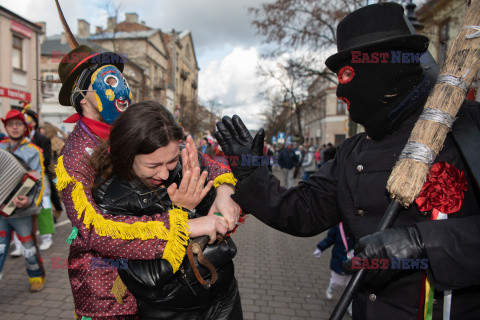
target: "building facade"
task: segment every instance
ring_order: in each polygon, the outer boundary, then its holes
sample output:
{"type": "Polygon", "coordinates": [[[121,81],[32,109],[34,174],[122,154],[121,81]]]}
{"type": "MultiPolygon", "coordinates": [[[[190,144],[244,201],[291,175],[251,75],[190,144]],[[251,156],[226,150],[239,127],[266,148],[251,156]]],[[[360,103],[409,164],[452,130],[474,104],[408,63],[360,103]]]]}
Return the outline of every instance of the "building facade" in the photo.
{"type": "Polygon", "coordinates": [[[30,101],[32,110],[38,111],[41,107],[40,82],[36,80],[40,78],[40,37],[42,33],[40,26],[28,20],[1,6],[0,7],[0,116],[4,117],[7,112],[13,107],[22,107],[21,101],[30,101]]]}
{"type": "Polygon", "coordinates": [[[347,107],[345,103],[337,98],[336,93],[336,86],[326,86],[319,77],[309,88],[309,96],[310,106],[306,113],[302,116],[303,120],[303,124],[305,141],[309,144],[319,146],[330,143],[337,146],[348,137],[348,123],[349,119],[347,111],[347,107]]]}

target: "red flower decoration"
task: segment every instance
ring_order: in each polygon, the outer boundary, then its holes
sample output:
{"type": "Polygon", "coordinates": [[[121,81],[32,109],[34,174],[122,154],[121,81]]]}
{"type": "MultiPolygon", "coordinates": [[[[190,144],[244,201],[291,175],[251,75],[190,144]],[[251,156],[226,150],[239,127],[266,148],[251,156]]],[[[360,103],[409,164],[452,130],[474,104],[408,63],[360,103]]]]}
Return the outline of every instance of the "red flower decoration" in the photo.
{"type": "Polygon", "coordinates": [[[423,212],[433,210],[448,214],[456,212],[461,208],[464,200],[464,193],[467,189],[467,183],[464,173],[453,166],[445,162],[440,162],[433,165],[429,173],[429,176],[423,187],[419,196],[415,201],[418,206],[418,209],[423,212]]]}

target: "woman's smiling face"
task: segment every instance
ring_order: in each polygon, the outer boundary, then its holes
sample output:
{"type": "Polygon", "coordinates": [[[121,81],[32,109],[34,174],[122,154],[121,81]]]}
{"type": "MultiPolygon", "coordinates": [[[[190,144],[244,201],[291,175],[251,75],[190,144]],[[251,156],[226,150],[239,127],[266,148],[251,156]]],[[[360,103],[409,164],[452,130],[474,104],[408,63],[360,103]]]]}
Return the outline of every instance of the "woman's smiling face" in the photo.
{"type": "Polygon", "coordinates": [[[180,141],[169,142],[167,146],[160,148],[150,154],[140,154],[135,156],[132,168],[136,176],[152,187],[158,187],[162,186],[169,176],[169,172],[175,168],[179,159],[180,154],[179,147],[180,141]]]}

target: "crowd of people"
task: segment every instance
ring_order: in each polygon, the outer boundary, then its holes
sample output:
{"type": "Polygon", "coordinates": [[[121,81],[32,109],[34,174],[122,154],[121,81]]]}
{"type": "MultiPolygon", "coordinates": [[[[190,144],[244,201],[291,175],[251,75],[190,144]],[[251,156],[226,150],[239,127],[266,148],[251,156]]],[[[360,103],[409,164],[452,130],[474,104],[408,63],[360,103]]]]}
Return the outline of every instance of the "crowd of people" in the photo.
{"type": "MultiPolygon", "coordinates": [[[[403,210],[391,229],[376,232],[376,228],[390,203],[385,191],[386,181],[418,118],[434,83],[419,62],[373,65],[351,62],[351,51],[386,52],[392,50],[423,53],[428,49],[429,38],[411,33],[404,19],[402,6],[394,3],[381,3],[364,7],[348,15],[338,25],[338,51],[327,59],[326,66],[338,76],[337,96],[347,103],[351,118],[365,128],[365,132],[348,139],[336,147],[329,143],[320,147],[287,142],[281,146],[268,146],[263,128],[253,138],[239,116],[225,117],[216,124],[215,138],[209,133],[195,142],[178,124],[170,111],[156,101],[131,102],[133,98],[123,72],[123,59],[114,52],[99,53],[73,41],[71,50],[60,62],[58,71],[62,84],[58,100],[62,106],[74,106],[76,113],[65,121],[76,123],[56,159],[52,162],[51,140],[41,135],[38,115],[28,110],[10,110],[2,120],[7,135],[0,142],[0,148],[18,157],[29,172],[37,177],[35,187],[26,195],[12,199],[16,209],[10,217],[0,217],[0,279],[13,231],[17,234],[32,292],[43,290],[46,274],[39,251],[52,245],[53,219],[64,209],[72,227],[69,238],[68,273],[77,317],[84,319],[243,319],[242,306],[232,260],[237,250],[229,234],[241,224],[243,214],[251,214],[270,227],[295,236],[314,236],[328,230],[327,237],[317,244],[314,254],[318,258],[332,244],[331,279],[324,295],[330,300],[335,289],[345,286],[351,273],[377,259],[388,262],[385,269],[369,267],[348,311],[355,319],[414,318],[437,319],[446,314],[453,319],[476,319],[480,317],[478,306],[480,278],[478,267],[480,234],[479,219],[480,202],[474,179],[453,137],[448,136],[435,164],[436,170],[462,180],[456,191],[461,192],[448,219],[438,220],[439,210],[428,206],[429,197],[403,210]],[[203,243],[210,262],[207,272],[195,272],[201,258],[193,259],[192,243],[203,243]],[[391,267],[394,259],[406,261],[428,261],[427,269],[391,267]],[[120,268],[92,268],[92,261],[119,259],[126,263],[120,268]],[[36,228],[42,225],[41,245],[37,245],[36,228]],[[279,166],[283,183],[271,173],[279,166]],[[255,157],[266,157],[268,161],[249,161],[255,157]],[[294,179],[301,176],[303,181],[295,186],[294,179]],[[48,169],[56,162],[55,174],[48,169]],[[78,62],[77,56],[87,57],[78,62]]],[[[461,107],[479,124],[478,103],[465,101],[461,107]]]]}

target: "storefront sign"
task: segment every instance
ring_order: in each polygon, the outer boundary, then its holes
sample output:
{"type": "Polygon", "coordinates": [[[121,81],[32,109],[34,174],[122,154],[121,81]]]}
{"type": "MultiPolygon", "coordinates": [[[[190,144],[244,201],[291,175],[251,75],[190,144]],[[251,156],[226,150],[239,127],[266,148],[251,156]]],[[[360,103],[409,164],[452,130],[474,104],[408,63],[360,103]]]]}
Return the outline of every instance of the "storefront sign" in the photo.
{"type": "Polygon", "coordinates": [[[12,89],[1,87],[0,88],[0,97],[5,97],[18,100],[25,101],[31,101],[31,93],[12,89]]]}
{"type": "Polygon", "coordinates": [[[33,33],[31,29],[25,26],[14,20],[12,20],[11,23],[11,30],[12,30],[29,38],[31,38],[32,34],[33,33]]]}

